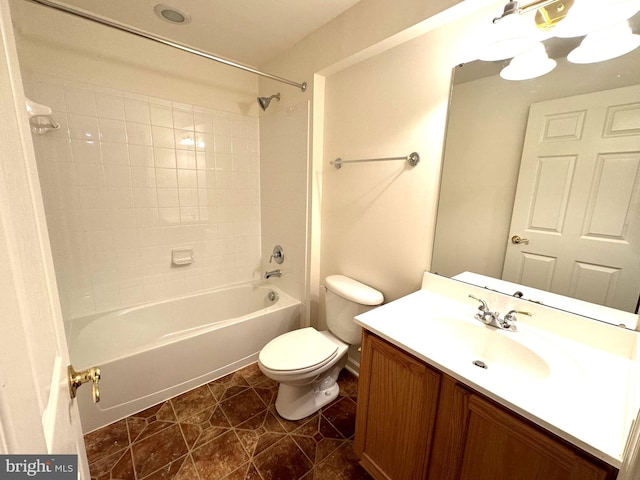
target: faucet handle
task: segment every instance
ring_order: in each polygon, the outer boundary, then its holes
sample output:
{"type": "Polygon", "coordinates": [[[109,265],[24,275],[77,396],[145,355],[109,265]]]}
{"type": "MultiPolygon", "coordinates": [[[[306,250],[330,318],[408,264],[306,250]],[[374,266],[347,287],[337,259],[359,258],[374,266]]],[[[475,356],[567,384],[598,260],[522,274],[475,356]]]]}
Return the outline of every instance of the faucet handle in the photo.
{"type": "Polygon", "coordinates": [[[470,294],[468,296],[473,299],[478,301],[482,304],[477,308],[480,310],[484,312],[489,312],[489,310],[488,306],[486,302],[480,298],[474,296],[470,294]]]}
{"type": "Polygon", "coordinates": [[[517,320],[516,314],[520,314],[529,316],[533,316],[530,312],[514,310],[510,310],[504,317],[502,321],[502,328],[508,330],[515,332],[517,330],[515,324],[514,324],[517,320]]]}
{"type": "Polygon", "coordinates": [[[513,321],[517,320],[516,314],[526,315],[528,316],[532,316],[532,313],[525,311],[514,310],[510,310],[505,316],[505,320],[513,320],[513,321]]]}

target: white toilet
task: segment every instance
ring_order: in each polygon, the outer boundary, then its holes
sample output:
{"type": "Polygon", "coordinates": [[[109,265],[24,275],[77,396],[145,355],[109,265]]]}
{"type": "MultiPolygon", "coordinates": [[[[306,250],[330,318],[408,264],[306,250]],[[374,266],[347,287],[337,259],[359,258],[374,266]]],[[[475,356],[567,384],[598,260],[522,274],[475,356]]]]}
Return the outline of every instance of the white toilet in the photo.
{"type": "Polygon", "coordinates": [[[275,405],[278,412],[285,419],[296,420],[309,416],[337,397],[339,392],[339,387],[336,380],[347,359],[346,355],[349,345],[361,345],[361,327],[354,322],[353,317],[383,303],[384,298],[382,293],[362,283],[342,275],[330,275],[325,280],[326,291],[325,300],[327,325],[330,331],[318,331],[312,327],[304,328],[283,334],[269,342],[259,353],[259,367],[266,376],[280,383],[275,405]]]}

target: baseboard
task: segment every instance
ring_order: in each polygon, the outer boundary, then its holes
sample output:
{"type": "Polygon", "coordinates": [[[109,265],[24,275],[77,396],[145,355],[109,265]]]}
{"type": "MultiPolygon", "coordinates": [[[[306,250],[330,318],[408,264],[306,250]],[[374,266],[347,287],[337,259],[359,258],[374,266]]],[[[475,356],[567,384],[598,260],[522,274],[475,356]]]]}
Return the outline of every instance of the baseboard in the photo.
{"type": "Polygon", "coordinates": [[[360,363],[351,357],[348,357],[345,367],[347,370],[356,376],[359,376],[359,373],[360,363]]]}

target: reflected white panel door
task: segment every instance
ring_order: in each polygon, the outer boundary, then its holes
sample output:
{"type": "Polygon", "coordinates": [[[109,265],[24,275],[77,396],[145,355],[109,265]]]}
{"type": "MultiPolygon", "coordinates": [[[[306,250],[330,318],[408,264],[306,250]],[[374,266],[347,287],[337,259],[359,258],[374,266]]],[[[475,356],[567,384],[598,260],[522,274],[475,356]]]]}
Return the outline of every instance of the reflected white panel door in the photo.
{"type": "Polygon", "coordinates": [[[640,294],[640,85],[533,104],[530,110],[502,279],[627,311],[634,311],[640,294]],[[517,235],[529,241],[514,243],[511,238],[517,235]]]}
{"type": "MultiPolygon", "coordinates": [[[[33,149],[25,108],[25,103],[7,0],[0,0],[0,111],[2,115],[0,126],[0,259],[0,319],[0,452],[12,454],[79,454],[79,477],[89,479],[85,450],[76,402],[70,399],[66,377],[66,370],[69,359],[48,238],[33,149]]],[[[86,386],[79,394],[92,394],[86,386]]]]}

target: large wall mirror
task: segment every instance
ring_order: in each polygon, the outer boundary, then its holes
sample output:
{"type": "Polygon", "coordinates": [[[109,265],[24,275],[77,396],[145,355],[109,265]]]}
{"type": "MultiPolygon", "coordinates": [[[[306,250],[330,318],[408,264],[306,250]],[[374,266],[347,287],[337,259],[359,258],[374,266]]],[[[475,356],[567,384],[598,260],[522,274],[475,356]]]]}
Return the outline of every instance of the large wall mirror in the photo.
{"type": "MultiPolygon", "coordinates": [[[[452,277],[468,271],[627,312],[636,313],[640,296],[640,48],[618,58],[591,64],[571,64],[565,57],[582,39],[552,39],[545,42],[550,57],[557,60],[557,68],[546,75],[526,81],[509,81],[501,78],[498,71],[509,62],[472,62],[455,68],[448,120],[432,267],[432,272],[452,277]]],[[[640,13],[630,20],[634,33],[640,32],[640,13]]]]}

